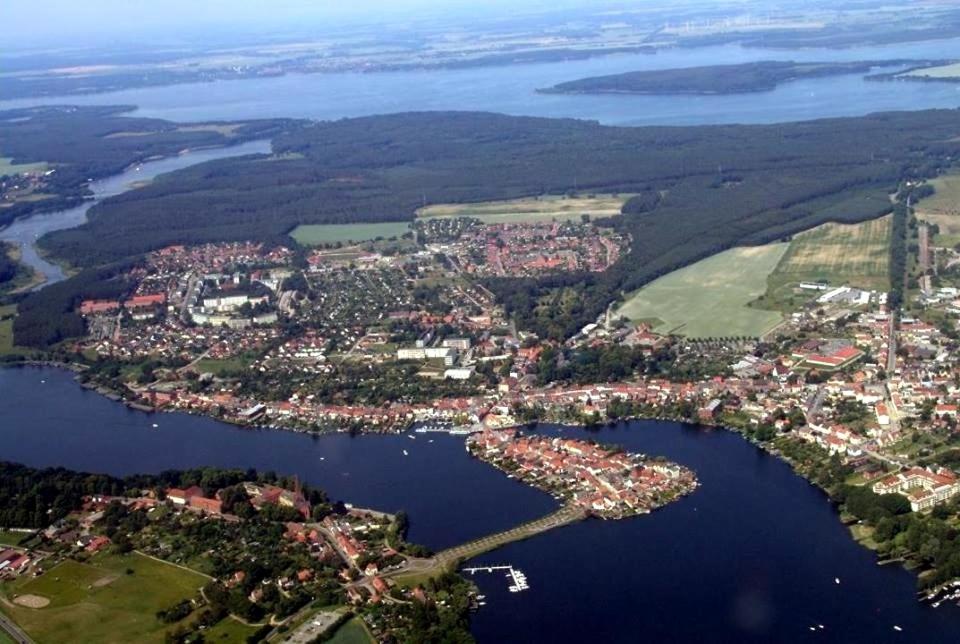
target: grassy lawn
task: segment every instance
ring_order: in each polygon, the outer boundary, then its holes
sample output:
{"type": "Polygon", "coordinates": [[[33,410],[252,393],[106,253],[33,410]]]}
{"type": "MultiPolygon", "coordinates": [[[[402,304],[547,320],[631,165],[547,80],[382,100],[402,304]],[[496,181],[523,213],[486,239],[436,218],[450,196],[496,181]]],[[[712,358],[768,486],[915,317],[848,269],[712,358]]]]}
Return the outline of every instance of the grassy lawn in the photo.
{"type": "Polygon", "coordinates": [[[409,222],[381,222],[383,223],[353,224],[305,225],[299,226],[291,232],[291,236],[299,243],[306,246],[340,242],[359,242],[382,238],[398,237],[410,231],[409,222]]]}
{"type": "Polygon", "coordinates": [[[0,175],[11,175],[25,172],[42,171],[46,170],[47,166],[45,162],[18,164],[12,164],[12,157],[0,157],[0,175]]]}
{"type": "Polygon", "coordinates": [[[657,279],[629,296],[617,313],[633,321],[658,319],[663,322],[654,329],[660,332],[673,332],[691,337],[759,336],[776,326],[782,319],[779,312],[747,307],[749,303],[765,292],[767,277],[774,269],[787,249],[787,244],[771,244],[765,246],[737,248],[723,252],[657,279]]]}
{"type": "Polygon", "coordinates": [[[3,587],[4,596],[10,601],[19,595],[33,595],[48,599],[50,604],[43,608],[28,608],[4,602],[2,609],[39,643],[162,642],[168,626],[156,620],[155,613],[195,594],[206,581],[206,577],[136,554],[124,556],[99,554],[87,563],[66,560],[38,578],[19,579],[3,587]],[[125,574],[130,568],[134,574],[125,574]]]}
{"type": "Polygon", "coordinates": [[[369,644],[375,642],[360,619],[355,617],[347,622],[336,631],[333,636],[328,642],[331,644],[369,644]]]}
{"type": "Polygon", "coordinates": [[[582,214],[588,214],[593,217],[605,217],[621,215],[622,205],[633,195],[602,195],[569,197],[565,196],[546,196],[500,201],[483,202],[464,204],[440,204],[424,207],[417,211],[417,218],[469,217],[478,219],[487,224],[512,223],[533,223],[542,221],[561,220],[579,220],[582,214]]]}
{"type": "Polygon", "coordinates": [[[0,530],[0,545],[6,545],[15,546],[20,544],[30,533],[14,532],[4,530],[0,530]]]}
{"type": "Polygon", "coordinates": [[[208,630],[204,631],[204,641],[209,644],[241,644],[245,642],[247,638],[258,630],[258,627],[248,626],[230,617],[227,617],[208,630]]]}

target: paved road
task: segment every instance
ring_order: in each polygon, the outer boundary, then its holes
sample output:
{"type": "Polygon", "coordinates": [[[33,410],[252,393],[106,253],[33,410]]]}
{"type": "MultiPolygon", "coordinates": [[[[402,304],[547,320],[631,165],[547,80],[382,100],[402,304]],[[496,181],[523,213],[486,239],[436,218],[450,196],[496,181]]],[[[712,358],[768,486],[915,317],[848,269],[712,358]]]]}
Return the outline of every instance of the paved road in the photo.
{"type": "Polygon", "coordinates": [[[918,227],[919,265],[921,274],[920,283],[922,291],[926,294],[930,292],[931,288],[931,279],[927,272],[931,267],[929,237],[929,228],[925,223],[921,223],[918,227]]]}
{"type": "Polygon", "coordinates": [[[302,624],[282,640],[288,644],[307,644],[317,641],[320,636],[331,628],[341,617],[343,613],[339,611],[321,611],[314,614],[302,624]]]}
{"type": "Polygon", "coordinates": [[[0,612],[0,627],[12,640],[18,644],[34,644],[32,639],[13,622],[0,612]]]}
{"type": "Polygon", "coordinates": [[[886,370],[888,379],[893,377],[896,367],[896,353],[897,349],[896,326],[895,322],[898,312],[891,310],[888,325],[888,350],[886,370]]]}

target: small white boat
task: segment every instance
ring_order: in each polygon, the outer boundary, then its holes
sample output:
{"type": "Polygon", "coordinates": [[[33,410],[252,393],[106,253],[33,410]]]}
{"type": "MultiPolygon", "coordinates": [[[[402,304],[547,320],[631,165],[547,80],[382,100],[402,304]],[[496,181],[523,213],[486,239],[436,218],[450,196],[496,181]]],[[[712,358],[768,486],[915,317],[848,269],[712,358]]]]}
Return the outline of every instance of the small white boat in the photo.
{"type": "Polygon", "coordinates": [[[840,583],[840,582],[839,578],[835,578],[835,583],[839,585],[840,583]]]}
{"type": "Polygon", "coordinates": [[[321,456],[319,459],[320,461],[324,461],[325,459],[326,458],[321,456]]]}
{"type": "Polygon", "coordinates": [[[899,626],[898,625],[894,625],[893,628],[895,631],[902,632],[903,629],[899,626]]]}
{"type": "Polygon", "coordinates": [[[825,629],[824,625],[820,624],[817,625],[820,630],[824,630],[825,629]]]}
{"type": "Polygon", "coordinates": [[[408,456],[409,454],[407,450],[403,450],[403,454],[404,456],[408,456]]]}
{"type": "Polygon", "coordinates": [[[160,426],[156,423],[153,423],[152,426],[152,428],[157,428],[160,426]]]}

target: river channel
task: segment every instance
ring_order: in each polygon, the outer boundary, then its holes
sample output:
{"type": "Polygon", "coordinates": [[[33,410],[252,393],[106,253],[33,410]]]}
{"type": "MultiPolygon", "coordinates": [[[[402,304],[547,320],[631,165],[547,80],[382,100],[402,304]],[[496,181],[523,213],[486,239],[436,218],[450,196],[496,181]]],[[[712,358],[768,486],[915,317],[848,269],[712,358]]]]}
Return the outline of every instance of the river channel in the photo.
{"type": "Polygon", "coordinates": [[[161,174],[185,168],[203,162],[235,156],[271,152],[271,143],[266,140],[258,140],[232,146],[187,150],[178,155],[149,161],[130,167],[125,172],[88,184],[93,196],[77,207],[25,217],[0,230],[0,240],[15,243],[21,250],[23,262],[41,274],[46,280],[38,286],[42,287],[64,279],[64,273],[61,267],[46,260],[38,252],[35,241],[49,232],[76,227],[86,222],[88,210],[104,199],[126,192],[141,182],[150,181],[161,174]]]}

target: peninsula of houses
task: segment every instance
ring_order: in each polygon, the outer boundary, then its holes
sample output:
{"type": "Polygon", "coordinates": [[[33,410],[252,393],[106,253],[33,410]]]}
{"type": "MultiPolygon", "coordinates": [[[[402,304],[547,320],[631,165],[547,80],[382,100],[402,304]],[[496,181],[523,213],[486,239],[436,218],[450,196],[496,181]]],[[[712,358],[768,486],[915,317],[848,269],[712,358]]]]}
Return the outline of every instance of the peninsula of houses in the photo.
{"type": "Polygon", "coordinates": [[[695,490],[698,483],[693,472],[679,465],[662,460],[650,460],[642,456],[579,440],[520,435],[515,430],[487,430],[468,437],[466,447],[471,454],[526,483],[550,493],[564,503],[578,507],[590,515],[605,519],[618,519],[649,512],[695,490]]]}

